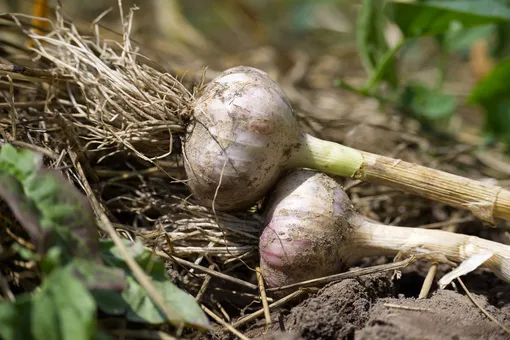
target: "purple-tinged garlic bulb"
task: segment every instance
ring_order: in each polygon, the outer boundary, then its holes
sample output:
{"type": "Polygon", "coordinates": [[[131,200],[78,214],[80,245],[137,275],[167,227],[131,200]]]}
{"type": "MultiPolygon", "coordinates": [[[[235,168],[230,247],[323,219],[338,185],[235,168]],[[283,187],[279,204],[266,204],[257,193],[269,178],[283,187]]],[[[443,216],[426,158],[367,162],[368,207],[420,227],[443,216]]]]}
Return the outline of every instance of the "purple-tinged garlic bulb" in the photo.
{"type": "Polygon", "coordinates": [[[510,282],[510,246],[472,236],[468,236],[444,231],[390,226],[370,222],[357,213],[347,195],[336,181],[324,174],[309,170],[297,170],[288,174],[279,182],[269,198],[265,226],[259,244],[261,268],[268,287],[277,287],[334,274],[349,268],[356,262],[367,256],[395,256],[398,252],[418,249],[422,251],[439,252],[452,262],[460,263],[473,255],[494,253],[492,257],[481,266],[488,268],[501,278],[510,282]]]}

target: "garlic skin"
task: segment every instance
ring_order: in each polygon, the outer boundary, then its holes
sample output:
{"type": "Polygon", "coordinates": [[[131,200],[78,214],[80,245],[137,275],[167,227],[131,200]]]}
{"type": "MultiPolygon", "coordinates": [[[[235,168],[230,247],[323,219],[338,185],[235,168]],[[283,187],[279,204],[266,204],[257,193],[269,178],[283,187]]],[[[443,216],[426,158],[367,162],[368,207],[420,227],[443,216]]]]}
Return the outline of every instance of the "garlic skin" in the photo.
{"type": "Polygon", "coordinates": [[[266,226],[261,236],[259,244],[260,254],[260,266],[268,287],[276,287],[313,278],[319,273],[323,276],[341,272],[344,268],[347,248],[343,246],[345,239],[349,237],[359,218],[352,204],[347,195],[333,179],[324,174],[309,170],[298,170],[288,174],[279,182],[270,196],[265,222],[266,226]]]}
{"type": "Polygon", "coordinates": [[[222,211],[246,209],[262,198],[275,183],[281,174],[281,165],[292,155],[292,149],[299,140],[301,134],[291,106],[279,85],[265,73],[255,68],[240,66],[229,69],[222,73],[205,87],[203,94],[195,103],[194,120],[188,128],[183,145],[185,168],[189,181],[187,182],[191,191],[205,205],[211,208],[214,200],[214,208],[222,211]]]}

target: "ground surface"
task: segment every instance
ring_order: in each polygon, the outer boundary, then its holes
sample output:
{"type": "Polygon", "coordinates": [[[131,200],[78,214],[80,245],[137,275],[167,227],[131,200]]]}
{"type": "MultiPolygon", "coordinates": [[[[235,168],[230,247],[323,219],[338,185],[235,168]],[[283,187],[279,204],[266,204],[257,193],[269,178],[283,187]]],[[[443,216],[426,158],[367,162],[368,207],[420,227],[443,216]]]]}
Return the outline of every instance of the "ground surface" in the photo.
{"type": "MultiPolygon", "coordinates": [[[[431,293],[428,299],[419,300],[414,296],[404,295],[403,291],[409,294],[413,292],[406,287],[412,284],[419,288],[418,282],[422,276],[407,273],[411,278],[405,276],[399,281],[392,281],[388,275],[378,275],[357,279],[349,279],[326,287],[316,295],[312,296],[291,309],[284,319],[285,332],[271,330],[265,332],[262,320],[246,334],[251,337],[262,339],[283,339],[284,335],[290,339],[361,339],[365,340],[388,339],[416,340],[421,339],[510,339],[510,335],[504,332],[497,324],[486,317],[464,293],[459,293],[452,290],[437,290],[431,293]]],[[[504,324],[510,324],[510,290],[501,282],[488,273],[481,275],[473,275],[467,280],[468,284],[474,287],[481,284],[489,288],[484,294],[475,294],[475,299],[498,320],[504,324]],[[490,300],[496,305],[490,305],[490,300]]],[[[273,320],[278,324],[278,315],[273,315],[273,320]]],[[[279,330],[280,324],[273,327],[279,330]]]]}

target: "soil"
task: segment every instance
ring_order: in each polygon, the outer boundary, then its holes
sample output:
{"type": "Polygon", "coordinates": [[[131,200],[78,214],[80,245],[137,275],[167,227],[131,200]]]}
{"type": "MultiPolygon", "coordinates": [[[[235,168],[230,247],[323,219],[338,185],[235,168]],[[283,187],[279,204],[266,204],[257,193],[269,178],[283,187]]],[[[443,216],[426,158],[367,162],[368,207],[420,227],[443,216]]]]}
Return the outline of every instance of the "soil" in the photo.
{"type": "MultiPolygon", "coordinates": [[[[354,339],[358,340],[393,339],[409,340],[428,339],[510,339],[510,334],[506,333],[496,322],[492,321],[481,312],[458,285],[459,292],[451,289],[439,290],[434,285],[427,299],[417,299],[428,265],[423,262],[417,262],[403,271],[401,279],[392,279],[390,274],[380,274],[346,280],[326,286],[315,294],[287,310],[274,311],[272,315],[273,326],[270,330],[265,329],[262,319],[243,332],[248,338],[264,340],[275,339],[302,340],[315,339],[354,339]]],[[[478,272],[466,276],[463,280],[477,302],[503,325],[510,326],[510,287],[490,273],[478,272]]],[[[438,267],[438,276],[447,269],[438,267]]]]}
{"type": "MultiPolygon", "coordinates": [[[[355,339],[510,339],[509,335],[502,330],[495,322],[491,321],[476,308],[467,296],[448,290],[439,290],[428,299],[421,300],[392,298],[379,300],[370,310],[370,317],[361,330],[356,333],[355,339]],[[400,306],[419,308],[423,310],[413,310],[393,308],[388,308],[386,304],[392,304],[400,306]]],[[[486,298],[478,296],[477,301],[498,320],[505,323],[510,322],[510,315],[503,313],[495,307],[488,305],[486,298]]]]}

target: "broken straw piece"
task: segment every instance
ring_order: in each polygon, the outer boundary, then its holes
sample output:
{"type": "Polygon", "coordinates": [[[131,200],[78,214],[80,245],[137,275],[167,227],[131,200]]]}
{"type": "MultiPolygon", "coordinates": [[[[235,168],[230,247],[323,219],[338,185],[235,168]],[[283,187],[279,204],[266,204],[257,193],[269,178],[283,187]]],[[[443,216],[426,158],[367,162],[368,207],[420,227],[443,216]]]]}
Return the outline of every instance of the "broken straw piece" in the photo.
{"type": "Polygon", "coordinates": [[[467,274],[475,270],[481,266],[495,254],[493,253],[487,253],[483,254],[474,254],[464,261],[457,267],[450,272],[446,274],[439,280],[438,284],[440,289],[443,289],[451,283],[455,279],[459,277],[467,274]]]}

